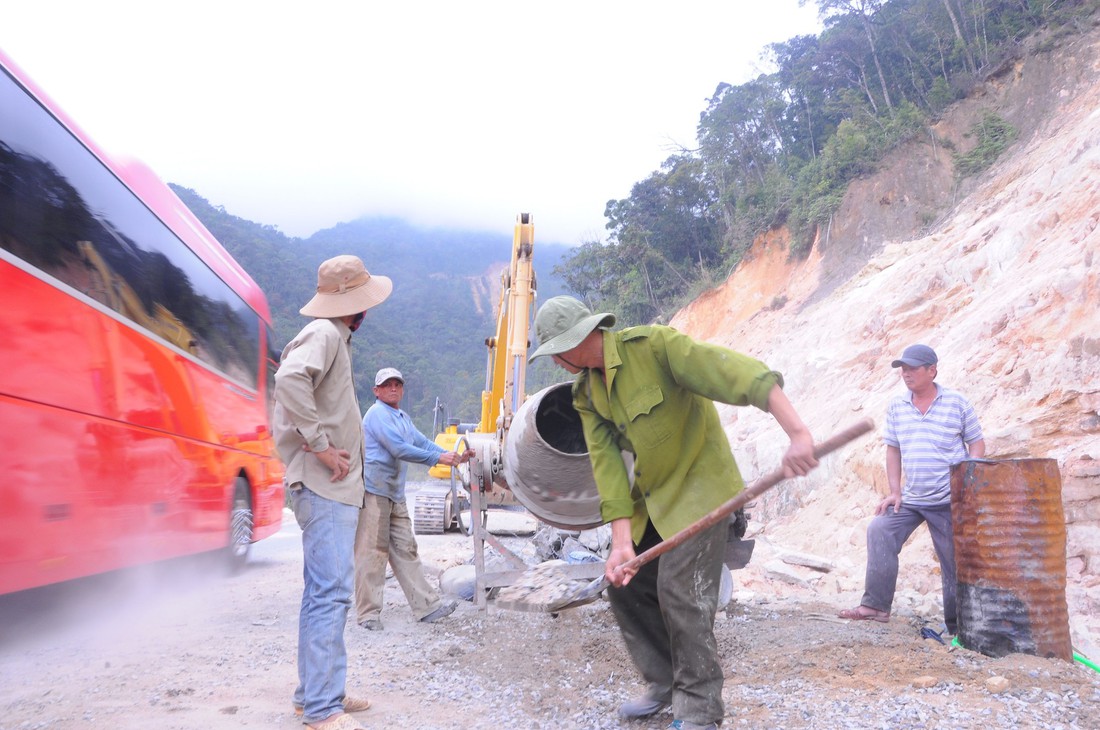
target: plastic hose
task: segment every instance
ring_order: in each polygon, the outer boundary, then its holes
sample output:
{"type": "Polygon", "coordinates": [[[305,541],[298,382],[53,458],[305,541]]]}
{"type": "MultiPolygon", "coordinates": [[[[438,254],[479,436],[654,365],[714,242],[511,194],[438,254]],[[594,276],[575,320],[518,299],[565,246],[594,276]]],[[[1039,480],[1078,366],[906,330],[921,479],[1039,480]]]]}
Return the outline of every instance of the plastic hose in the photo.
{"type": "Polygon", "coordinates": [[[1099,673],[1100,673],[1100,666],[1086,658],[1086,657],[1075,651],[1073,653],[1074,662],[1075,661],[1099,673]]]}

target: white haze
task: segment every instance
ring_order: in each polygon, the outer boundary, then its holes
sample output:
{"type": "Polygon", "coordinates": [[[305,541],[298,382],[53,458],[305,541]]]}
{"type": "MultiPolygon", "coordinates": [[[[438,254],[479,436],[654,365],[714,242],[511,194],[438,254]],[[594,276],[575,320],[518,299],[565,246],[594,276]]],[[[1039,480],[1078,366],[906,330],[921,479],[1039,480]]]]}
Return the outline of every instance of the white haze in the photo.
{"type": "MultiPolygon", "coordinates": [[[[187,627],[204,625],[233,599],[230,589],[231,583],[258,581],[261,573],[283,563],[301,560],[300,530],[292,517],[284,515],[282,531],[252,546],[251,558],[240,574],[230,572],[220,554],[215,552],[132,567],[89,577],[0,596],[0,653],[8,657],[29,656],[37,660],[55,653],[62,662],[72,647],[84,647],[99,651],[105,664],[123,660],[131,648],[162,643],[163,637],[187,627]]],[[[245,605],[239,609],[253,614],[259,623],[274,610],[285,610],[286,606],[245,605]]],[[[0,676],[0,686],[17,678],[0,676]]],[[[89,667],[88,671],[99,671],[103,667],[89,667]]]]}
{"type": "Polygon", "coordinates": [[[0,47],[112,155],[137,156],[167,181],[190,187],[229,212],[300,236],[361,215],[394,215],[420,225],[510,232],[516,212],[533,212],[539,239],[572,245],[603,236],[605,202],[624,197],[678,148],[694,146],[697,119],[720,82],[742,83],[764,70],[759,57],[767,44],[819,30],[814,5],[800,8],[797,0],[653,3],[601,0],[597,2],[301,2],[199,0],[181,5],[117,0],[8,3],[0,29],[0,47]]]}

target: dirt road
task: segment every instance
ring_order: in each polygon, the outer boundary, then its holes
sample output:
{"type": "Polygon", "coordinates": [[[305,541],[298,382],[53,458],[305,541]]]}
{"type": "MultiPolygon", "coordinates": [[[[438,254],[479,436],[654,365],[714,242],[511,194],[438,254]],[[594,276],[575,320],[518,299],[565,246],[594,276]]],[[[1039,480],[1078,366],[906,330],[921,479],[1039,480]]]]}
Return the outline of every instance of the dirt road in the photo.
{"type": "MultiPolygon", "coordinates": [[[[224,576],[207,560],[190,560],[0,598],[0,728],[26,730],[45,728],[177,729],[301,728],[289,707],[296,678],[295,660],[301,561],[298,529],[291,518],[279,535],[255,546],[251,565],[242,575],[224,576]]],[[[793,594],[776,600],[760,595],[748,604],[735,601],[719,615],[717,629],[726,669],[727,728],[1100,728],[1100,675],[1078,664],[1018,655],[996,660],[919,637],[920,620],[899,618],[888,624],[848,623],[833,618],[838,607],[793,594]]],[[[641,689],[604,601],[554,616],[492,609],[483,614],[467,602],[445,621],[430,626],[414,622],[395,583],[387,583],[384,632],[368,632],[348,623],[349,690],[371,697],[376,706],[359,717],[369,727],[444,728],[664,728],[673,719],[667,712],[648,722],[618,723],[614,708],[641,689]]],[[[422,557],[431,573],[466,561],[472,553],[468,540],[455,533],[420,538],[422,557]]]]}

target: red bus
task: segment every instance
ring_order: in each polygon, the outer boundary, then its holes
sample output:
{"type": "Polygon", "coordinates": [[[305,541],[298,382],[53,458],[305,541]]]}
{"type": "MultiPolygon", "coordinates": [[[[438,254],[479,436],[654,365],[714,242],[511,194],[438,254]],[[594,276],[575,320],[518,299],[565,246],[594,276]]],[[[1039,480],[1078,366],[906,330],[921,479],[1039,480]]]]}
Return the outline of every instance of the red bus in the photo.
{"type": "Polygon", "coordinates": [[[269,429],[276,360],[268,304],[261,290],[167,186],[143,165],[110,159],[0,51],[0,385],[0,595],[137,564],[223,549],[232,563],[244,563],[250,544],[279,530],[284,500],[283,473],[269,429]]]}

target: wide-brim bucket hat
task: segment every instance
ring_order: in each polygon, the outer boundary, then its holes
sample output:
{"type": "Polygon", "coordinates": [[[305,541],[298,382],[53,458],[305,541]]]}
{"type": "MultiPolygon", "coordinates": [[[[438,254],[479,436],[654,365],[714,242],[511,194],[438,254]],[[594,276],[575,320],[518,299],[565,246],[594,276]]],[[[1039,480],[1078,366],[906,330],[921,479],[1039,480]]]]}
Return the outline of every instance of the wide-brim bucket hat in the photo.
{"type": "Polygon", "coordinates": [[[529,362],[539,357],[561,354],[575,348],[596,328],[607,329],[615,324],[616,318],[612,313],[601,313],[593,314],[580,300],[567,296],[558,296],[550,299],[539,308],[535,318],[535,331],[540,345],[529,358],[529,362]]]}
{"type": "Polygon", "coordinates": [[[304,315],[317,318],[335,318],[359,314],[383,302],[392,292],[392,282],[387,276],[371,275],[358,257],[351,255],[340,255],[325,261],[319,266],[316,294],[299,312],[304,315]]]}

